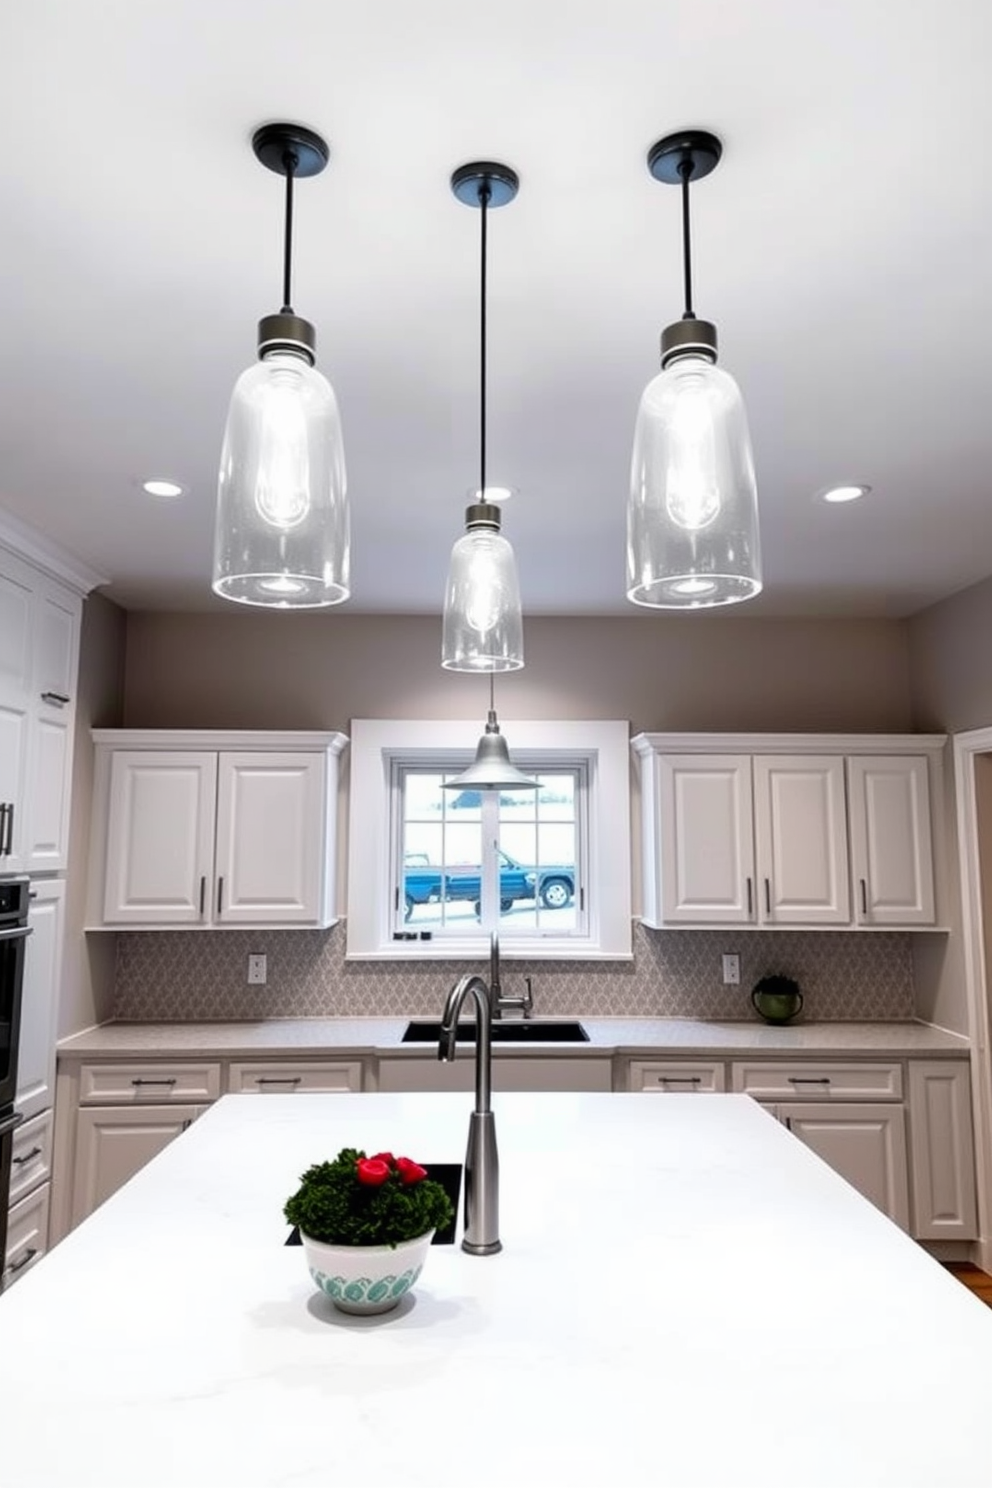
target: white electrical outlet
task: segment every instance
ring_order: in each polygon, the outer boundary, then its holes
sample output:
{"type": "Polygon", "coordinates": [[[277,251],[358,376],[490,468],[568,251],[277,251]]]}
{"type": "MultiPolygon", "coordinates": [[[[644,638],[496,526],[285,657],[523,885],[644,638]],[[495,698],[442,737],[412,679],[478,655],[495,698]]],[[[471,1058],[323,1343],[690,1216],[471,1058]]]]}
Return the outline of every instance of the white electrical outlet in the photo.
{"type": "Polygon", "coordinates": [[[723,953],[722,958],[722,976],[724,985],[740,985],[740,956],[735,953],[723,953]]]}
{"type": "Polygon", "coordinates": [[[247,983],[261,985],[267,982],[267,955],[260,953],[255,953],[248,956],[248,966],[247,983]]]}

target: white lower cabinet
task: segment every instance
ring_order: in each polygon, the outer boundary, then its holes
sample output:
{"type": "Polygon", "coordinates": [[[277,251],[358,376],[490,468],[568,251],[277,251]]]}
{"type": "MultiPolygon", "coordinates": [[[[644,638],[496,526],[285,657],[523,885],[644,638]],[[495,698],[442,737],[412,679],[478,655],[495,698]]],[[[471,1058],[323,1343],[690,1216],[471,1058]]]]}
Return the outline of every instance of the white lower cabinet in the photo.
{"type": "Polygon", "coordinates": [[[811,1148],[835,1171],[905,1230],[910,1230],[907,1154],[904,1110],[901,1104],[796,1102],[777,1105],[776,1114],[798,1138],[811,1148]]]}
{"type": "Polygon", "coordinates": [[[629,1067],[628,1088],[632,1091],[646,1091],[698,1093],[719,1093],[725,1090],[725,1069],[722,1062],[631,1060],[629,1067]]]}
{"type": "Polygon", "coordinates": [[[963,1061],[919,1060],[909,1064],[909,1109],[912,1132],[913,1234],[922,1240],[972,1240],[978,1233],[975,1163],[969,1067],[963,1061]]]}
{"type": "Polygon", "coordinates": [[[4,1290],[15,1282],[43,1257],[48,1246],[50,1185],[47,1181],[9,1209],[6,1248],[3,1273],[0,1285],[4,1290]]]}
{"type": "Polygon", "coordinates": [[[121,1107],[79,1109],[76,1128],[76,1148],[71,1225],[80,1223],[192,1123],[206,1107],[177,1105],[168,1107],[150,1106],[133,1109],[121,1107]]]}
{"type": "MultiPolygon", "coordinates": [[[[532,1058],[494,1058],[492,1065],[492,1087],[494,1091],[594,1091],[609,1092],[612,1088],[612,1066],[609,1058],[536,1057],[532,1058]]],[[[378,1068],[378,1089],[385,1092],[434,1091],[472,1091],[475,1083],[475,1063],[472,1050],[468,1048],[451,1062],[442,1062],[435,1058],[380,1058],[378,1068]]]]}
{"type": "Polygon", "coordinates": [[[281,1062],[257,1062],[231,1063],[227,1088],[231,1093],[353,1093],[361,1091],[363,1086],[362,1065],[358,1059],[317,1063],[281,1062]]]}

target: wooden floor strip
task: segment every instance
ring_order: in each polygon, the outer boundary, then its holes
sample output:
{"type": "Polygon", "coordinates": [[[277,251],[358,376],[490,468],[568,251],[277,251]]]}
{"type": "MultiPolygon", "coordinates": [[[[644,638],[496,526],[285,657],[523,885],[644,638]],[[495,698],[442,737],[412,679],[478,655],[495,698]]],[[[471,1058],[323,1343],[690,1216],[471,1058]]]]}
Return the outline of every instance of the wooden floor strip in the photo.
{"type": "Polygon", "coordinates": [[[947,1262],[945,1267],[975,1295],[988,1306],[992,1307],[992,1277],[976,1266],[969,1263],[957,1262],[947,1262]]]}

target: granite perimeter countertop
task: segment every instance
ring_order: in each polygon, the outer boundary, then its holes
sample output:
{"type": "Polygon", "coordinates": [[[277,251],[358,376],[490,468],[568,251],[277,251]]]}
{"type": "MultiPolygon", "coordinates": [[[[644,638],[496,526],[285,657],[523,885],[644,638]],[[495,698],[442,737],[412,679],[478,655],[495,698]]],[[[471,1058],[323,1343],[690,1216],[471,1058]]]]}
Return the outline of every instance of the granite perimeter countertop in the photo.
{"type": "MultiPolygon", "coordinates": [[[[968,1038],[922,1022],[802,1022],[789,1026],[772,1026],[756,1021],[726,1022],[685,1019],[603,1018],[578,1016],[589,1037],[589,1043],[550,1043],[530,1038],[527,1044],[500,1044],[493,1049],[494,1059],[538,1056],[599,1057],[606,1055],[763,1055],[924,1057],[931,1054],[968,1057],[968,1038]]],[[[365,1055],[424,1057],[432,1045],[400,1042],[410,1018],[331,1018],[321,1019],[271,1019],[254,1022],[187,1022],[165,1023],[108,1022],[62,1040],[58,1047],[59,1061],[102,1058],[197,1056],[205,1058],[274,1057],[312,1058],[365,1055]]]]}

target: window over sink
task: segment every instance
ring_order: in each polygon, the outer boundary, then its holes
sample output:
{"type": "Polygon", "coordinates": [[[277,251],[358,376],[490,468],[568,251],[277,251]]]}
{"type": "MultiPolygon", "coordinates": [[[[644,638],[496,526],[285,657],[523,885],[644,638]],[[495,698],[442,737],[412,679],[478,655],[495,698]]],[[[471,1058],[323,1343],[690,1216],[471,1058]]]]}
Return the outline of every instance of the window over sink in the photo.
{"type": "Polygon", "coordinates": [[[449,791],[443,783],[471,763],[480,729],[478,722],[447,722],[354,720],[352,730],[347,933],[347,957],[392,959],[473,958],[487,954],[490,932],[498,929],[502,953],[537,958],[592,959],[630,957],[629,792],[629,732],[626,722],[505,723],[515,763],[540,781],[537,792],[449,791]]]}

